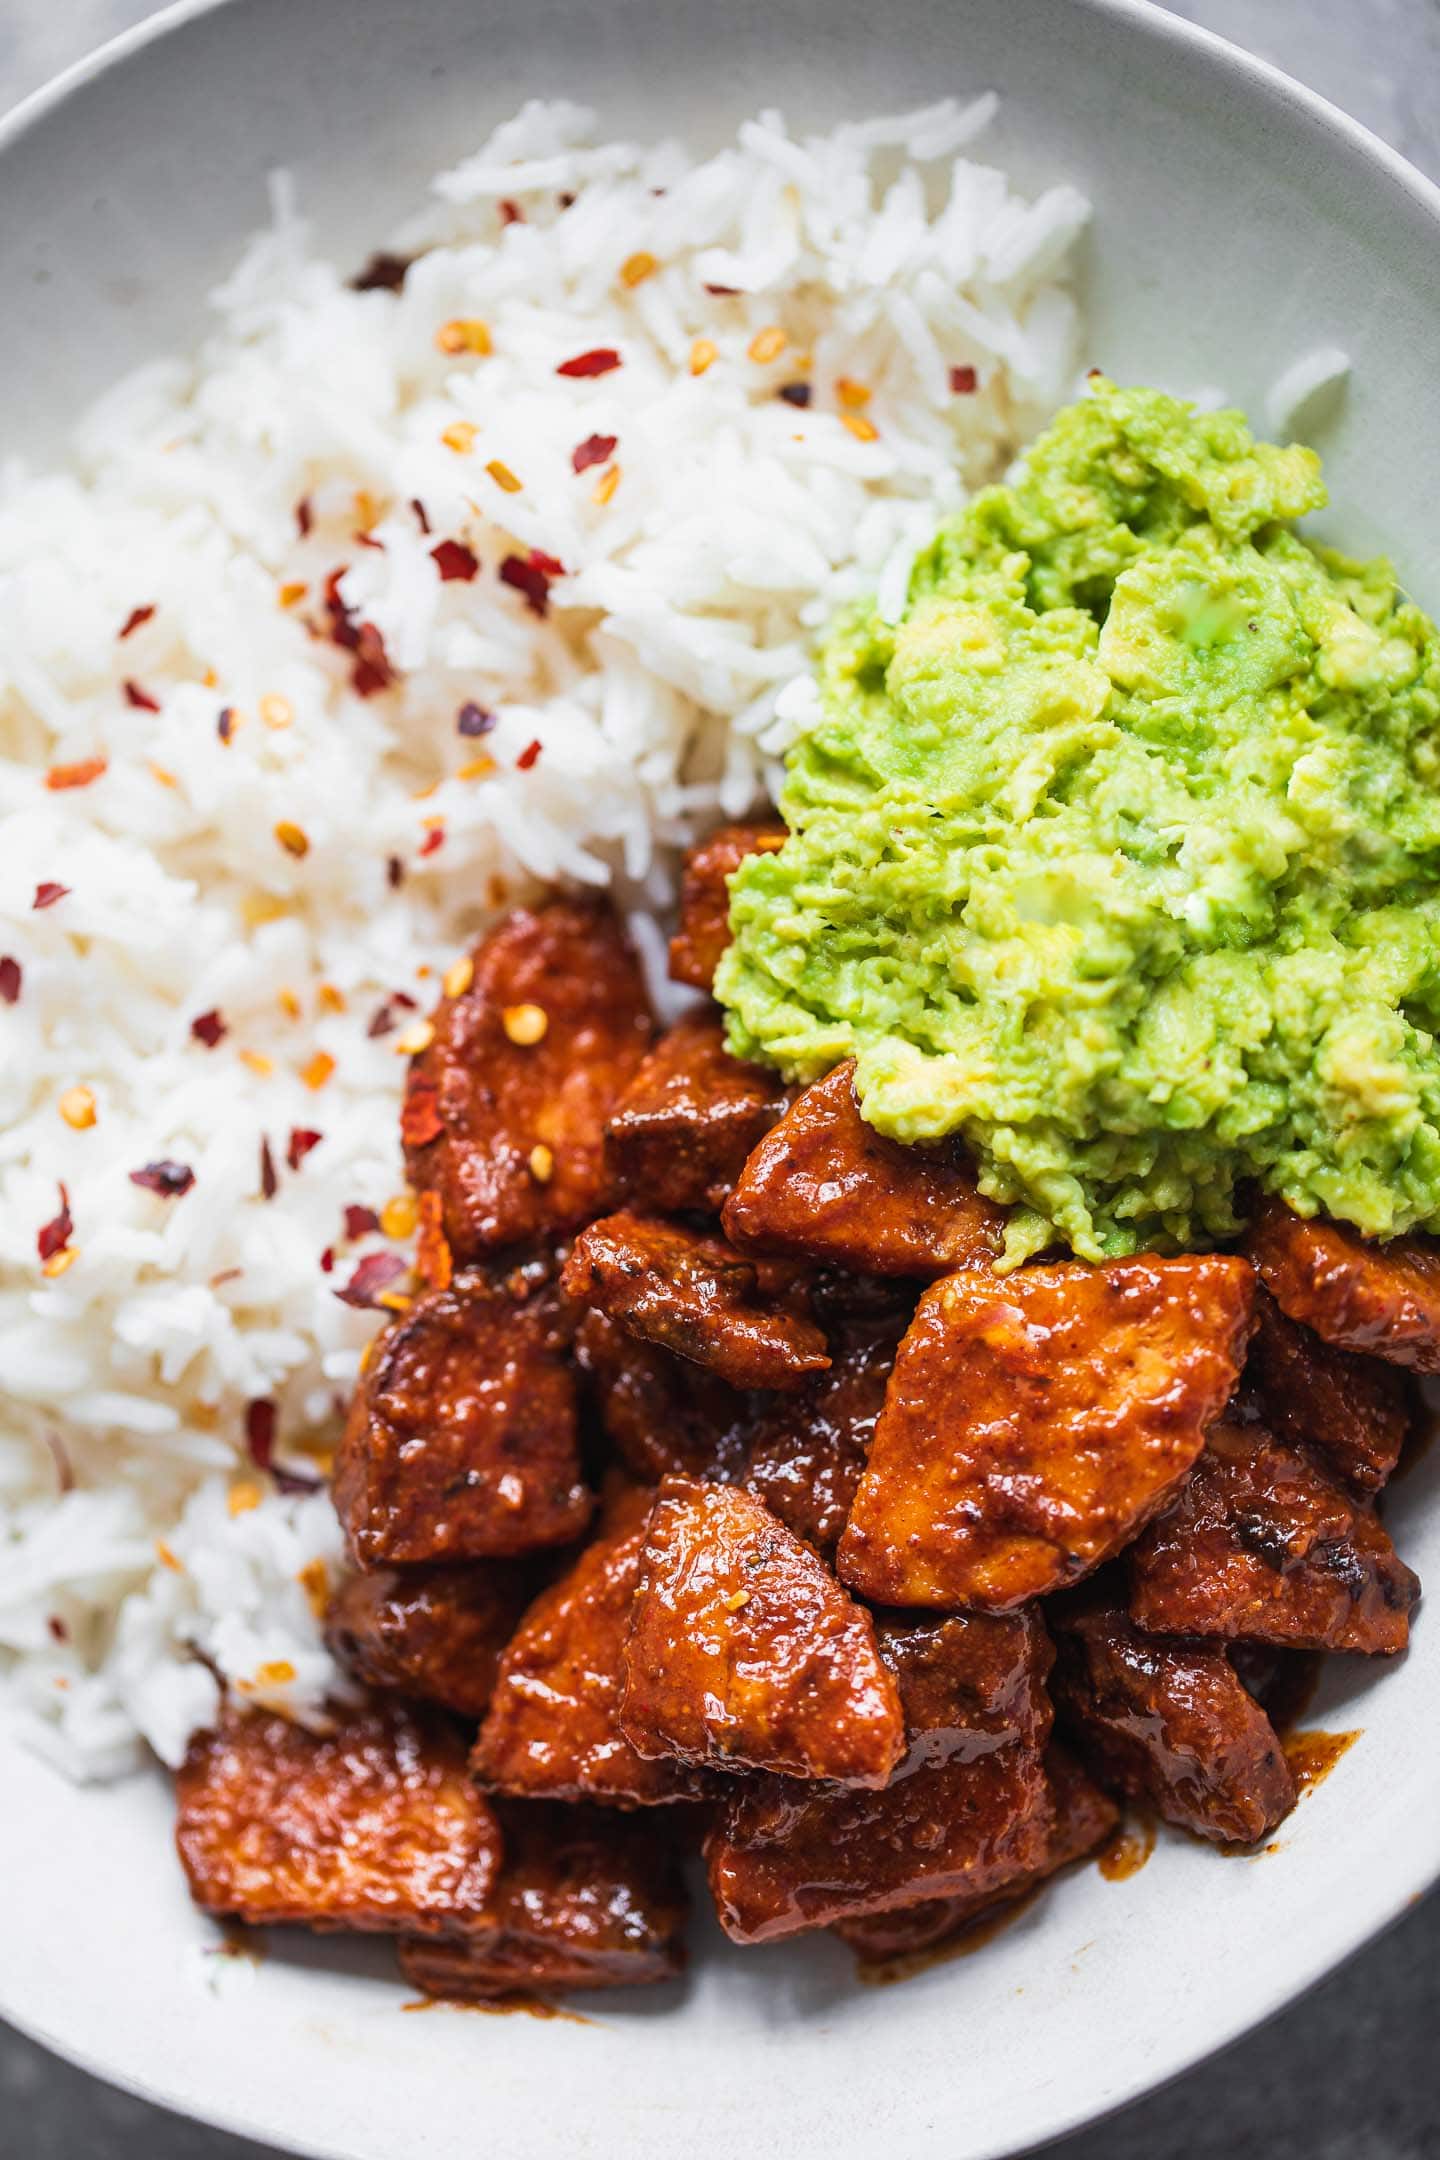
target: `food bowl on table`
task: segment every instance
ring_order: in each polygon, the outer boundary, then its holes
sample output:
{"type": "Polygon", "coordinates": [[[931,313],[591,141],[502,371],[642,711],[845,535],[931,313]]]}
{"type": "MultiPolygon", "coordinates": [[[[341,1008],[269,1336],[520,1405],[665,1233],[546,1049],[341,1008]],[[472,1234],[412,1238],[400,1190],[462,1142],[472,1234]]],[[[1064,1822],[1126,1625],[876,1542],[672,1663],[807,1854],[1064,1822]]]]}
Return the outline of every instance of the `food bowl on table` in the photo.
{"type": "MultiPolygon", "coordinates": [[[[4,452],[54,459],[78,411],[134,364],[195,345],[206,329],[204,300],[266,218],[268,176],[283,167],[326,255],[357,269],[413,215],[434,172],[456,165],[528,98],[580,98],[599,111],[598,138],[680,136],[705,155],[761,109],[779,108],[797,132],[994,90],[1001,103],[977,150],[1027,195],[1068,182],[1094,205],[1081,263],[1081,357],[1116,379],[1229,399],[1281,433],[1294,410],[1324,455],[1331,500],[1317,528],[1352,552],[1391,554],[1421,605],[1440,607],[1440,561],[1423,458],[1414,449],[1434,428],[1440,196],[1381,145],[1276,74],[1183,24],[1122,0],[906,0],[884,16],[847,4],[711,10],[638,1],[507,11],[426,0],[399,11],[360,0],[228,0],[173,10],[42,94],[1,129],[4,452]]],[[[1165,1833],[1143,1869],[1071,1872],[973,1956],[942,1958],[890,1986],[860,1985],[840,1943],[792,1941],[747,1954],[699,1917],[683,1982],[580,2003],[581,2017],[418,2015],[383,1943],[346,1937],[224,1936],[190,1906],[173,1851],[170,1781],[152,1768],[115,1782],[77,1783],[8,1729],[0,1739],[0,1823],[10,1855],[0,2010],[64,2054],[171,2107],[298,2151],[362,2160],[408,2145],[442,2159],[485,2139],[520,2157],[569,2146],[598,2156],[674,2138],[717,2160],[743,2146],[860,2155],[883,2133],[909,2151],[991,2160],[1084,2123],[1182,2070],[1281,2007],[1423,1893],[1440,1870],[1430,1633],[1422,1610],[1409,1656],[1378,1671],[1331,1659],[1305,1722],[1358,1737],[1263,1852],[1223,1857],[1165,1833]]],[[[1389,1493],[1385,1524],[1422,1579],[1440,1563],[1440,1470],[1423,1454],[1389,1493]]],[[[263,1418],[249,1436],[260,1469],[271,1448],[263,1418]]]]}

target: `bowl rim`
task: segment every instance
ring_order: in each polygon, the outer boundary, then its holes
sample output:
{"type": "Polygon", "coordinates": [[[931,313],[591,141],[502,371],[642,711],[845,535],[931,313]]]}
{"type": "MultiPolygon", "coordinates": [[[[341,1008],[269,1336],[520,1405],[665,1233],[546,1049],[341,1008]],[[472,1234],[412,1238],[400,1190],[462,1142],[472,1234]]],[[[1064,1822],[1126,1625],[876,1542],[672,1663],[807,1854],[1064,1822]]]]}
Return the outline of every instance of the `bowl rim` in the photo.
{"type": "MultiPolygon", "coordinates": [[[[1221,73],[1236,78],[1301,121],[1324,131],[1349,159],[1377,174],[1401,197],[1432,220],[1440,243],[1440,186],[1377,133],[1272,62],[1151,0],[1069,0],[1067,4],[1157,45],[1204,56],[1221,73]]],[[[1155,2075],[1137,2074],[1127,2090],[1099,2105],[1083,2101],[1064,2109],[1038,2142],[1004,2154],[1048,2153],[1081,2131],[1108,2122],[1264,2029],[1440,1890],[1439,1855],[1428,1878],[1392,1886],[1390,1895],[1374,1909],[1338,1930],[1336,1939],[1313,1946],[1301,1969],[1272,1986],[1262,2007],[1196,2044],[1193,2051],[1155,2075]]],[[[172,2114],[307,2160],[349,2160],[342,2147],[286,2136],[224,2103],[182,2098],[155,2078],[133,2074],[100,2050],[49,2029],[6,1990],[0,2002],[0,2017],[19,2033],[90,2076],[172,2114]]],[[[210,15],[246,4],[246,0],[173,0],[101,43],[0,113],[0,160],[76,93],[177,30],[210,15]]],[[[0,1717],[0,1748],[19,1746],[0,1717]]]]}

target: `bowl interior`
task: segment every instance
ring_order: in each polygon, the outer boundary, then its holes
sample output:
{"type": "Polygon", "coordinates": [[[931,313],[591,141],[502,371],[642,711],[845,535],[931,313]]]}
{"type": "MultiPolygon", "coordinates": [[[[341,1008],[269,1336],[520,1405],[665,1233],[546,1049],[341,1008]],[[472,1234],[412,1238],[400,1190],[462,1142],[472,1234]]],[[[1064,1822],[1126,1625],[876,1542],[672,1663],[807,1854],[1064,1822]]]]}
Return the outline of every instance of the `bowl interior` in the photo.
{"type": "MultiPolygon", "coordinates": [[[[418,199],[427,179],[527,96],[568,94],[599,106],[606,129],[685,133],[704,146],[763,104],[814,125],[993,86],[1006,100],[989,151],[1029,183],[1071,177],[1097,205],[1088,263],[1090,358],[1118,376],[1191,391],[1213,384],[1257,413],[1278,373],[1318,344],[1343,346],[1355,370],[1343,407],[1321,439],[1333,488],[1327,527],[1354,549],[1392,552],[1420,599],[1440,604],[1440,543],[1424,461],[1411,451],[1439,422],[1440,196],[1298,90],[1131,0],[820,0],[531,0],[521,9],[485,0],[234,0],[179,17],[1,137],[0,450],[54,453],[74,407],[134,361],[195,339],[205,294],[265,212],[266,170],[288,165],[326,243],[357,264],[418,199]]],[[[453,2160],[482,2144],[517,2160],[682,2146],[697,2160],[728,2160],[744,2149],[860,2160],[881,2134],[901,2152],[987,2160],[1083,2121],[1183,2068],[1281,2004],[1398,1911],[1440,1871],[1433,1647],[1423,1615],[1411,1657],[1385,1672],[1335,1660],[1313,1722],[1364,1734],[1261,1859],[1223,1859],[1175,1839],[1121,1884],[1085,1872],[1063,1882],[978,1955],[942,1961],[901,1986],[856,1987],[847,1955],[830,1942],[740,1954],[703,1923],[686,1986],[600,2004],[579,2020],[407,2014],[383,1946],[272,1938],[261,1961],[230,1955],[186,1903],[171,1849],[169,1795],[158,1778],[103,1792],[72,1789],[0,1735],[0,1844],[23,1857],[7,1884],[0,2010],[103,2073],[227,2126],[346,2160],[391,2160],[397,2150],[453,2160]]],[[[1411,1564],[1440,1568],[1440,1455],[1397,1485],[1389,1518],[1411,1564]]]]}

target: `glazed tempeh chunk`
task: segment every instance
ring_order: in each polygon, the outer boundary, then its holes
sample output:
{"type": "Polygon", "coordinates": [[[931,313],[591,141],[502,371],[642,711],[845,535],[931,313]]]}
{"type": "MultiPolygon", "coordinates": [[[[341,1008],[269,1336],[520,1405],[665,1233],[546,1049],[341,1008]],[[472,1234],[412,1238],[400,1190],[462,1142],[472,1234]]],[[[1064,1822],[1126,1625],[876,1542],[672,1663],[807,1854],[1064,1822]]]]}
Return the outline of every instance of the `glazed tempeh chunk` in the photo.
{"type": "Polygon", "coordinates": [[[475,1273],[458,1276],[447,1290],[424,1293],[378,1337],[352,1401],[334,1478],[334,1500],[357,1564],[424,1563],[516,1555],[567,1542],[586,1525],[592,1501],[579,1476],[575,1374],[564,1354],[564,1331],[553,1294],[544,1289],[522,1298],[475,1273]]]}
{"type": "Polygon", "coordinates": [[[625,1493],[569,1572],[535,1599],[503,1656],[491,1703],[472,1754],[472,1771],[481,1784],[512,1796],[574,1800],[588,1798],[624,1808],[701,1797],[709,1789],[704,1779],[672,1758],[653,1762],[640,1757],[620,1730],[620,1704],[624,1680],[623,1645],[629,1623],[651,1495],[625,1493]]]}
{"type": "Polygon", "coordinates": [[[490,1700],[500,1657],[536,1587],[532,1568],[503,1561],[434,1569],[382,1570],[348,1577],[332,1598],[326,1618],[326,1642],[343,1664],[368,1686],[402,1692],[445,1706],[463,1717],[480,1718],[490,1700]]]}
{"type": "Polygon", "coordinates": [[[1246,1262],[1219,1256],[1165,1259],[1149,1256],[1091,1268],[1077,1264],[1030,1267],[1002,1280],[976,1271],[958,1273],[927,1290],[902,1344],[838,1557],[840,1577],[872,1601],[897,1605],[1004,1610],[1075,1581],[1120,1549],[1167,1499],[1200,1453],[1206,1428],[1221,1411],[1235,1386],[1251,1324],[1253,1278],[1246,1262]]]}
{"type": "Polygon", "coordinates": [[[1300,1648],[1392,1653],[1406,1647],[1409,1613],[1420,1589],[1369,1506],[1304,1454],[1282,1445],[1255,1419],[1227,1418],[1212,1428],[1197,1468],[1170,1506],[1151,1524],[1130,1555],[1133,1612],[1141,1624],[1156,1631],[1269,1642],[1300,1648]]]}
{"type": "Polygon", "coordinates": [[[606,1204],[610,1187],[603,1149],[606,1119],[650,1046],[652,1023],[639,964],[608,907],[560,899],[536,912],[517,910],[476,947],[469,987],[443,999],[435,1014],[433,1042],[411,1063],[402,1120],[408,1175],[419,1192],[439,1195],[444,1232],[457,1263],[575,1228],[606,1204]]]}
{"type": "Polygon", "coordinates": [[[775,822],[723,826],[688,854],[683,871],[679,927],[669,946],[669,974],[673,980],[707,992],[712,988],[716,967],[731,942],[729,878],[749,854],[778,849],[788,836],[784,825],[775,822]]]}
{"type": "Polygon", "coordinates": [[[683,1969],[686,1895],[675,1851],[653,1826],[595,1807],[501,1803],[504,1863],[493,1898],[494,1933],[467,1941],[404,1940],[399,1955],[405,1974],[429,1994],[483,2002],[519,1990],[570,1990],[653,1984],[674,1977],[683,1969]]]}
{"type": "Polygon", "coordinates": [[[1261,1279],[1284,1313],[1338,1348],[1370,1354],[1424,1373],[1440,1372],[1440,1240],[1419,1235],[1401,1236],[1383,1244],[1365,1240],[1354,1228],[1322,1218],[1304,1219],[1269,1197],[1258,1208],[1245,1247],[1261,1279]]]}
{"type": "Polygon", "coordinates": [[[989,1899],[1042,1865],[1052,1834],[1052,1805],[1043,1754],[1051,1718],[1044,1685],[1052,1650],[1036,1613],[1002,1616],[977,1615],[913,1624],[885,1622],[880,1628],[881,1651],[899,1679],[909,1750],[886,1788],[873,1792],[836,1792],[770,1776],[740,1781],[705,1842],[709,1877],[721,1925],[738,1942],[756,1942],[937,1898],[989,1899]]]}
{"type": "Polygon", "coordinates": [[[228,1709],[217,1728],[196,1738],[177,1777],[177,1844],[194,1899],[207,1911],[261,1925],[294,1921],[318,1928],[462,1934],[491,1925],[491,1899],[500,1861],[500,1834],[493,1812],[467,1778],[463,1743],[447,1719],[395,1705],[349,1713],[330,1734],[318,1736],[276,1715],[228,1709]]]}
{"type": "Polygon", "coordinates": [[[627,1469],[640,1482],[653,1485],[669,1474],[687,1474],[727,1481],[743,1465],[751,1417],[750,1398],[690,1362],[630,1334],[596,1307],[586,1311],[574,1336],[577,1363],[589,1379],[603,1429],[627,1469]]]}
{"type": "Polygon", "coordinates": [[[882,1786],[905,1749],[904,1723],[895,1678],[880,1659],[872,1617],[853,1602],[821,1560],[752,1495],[737,1488],[672,1477],[660,1486],[648,1523],[625,1652],[624,1732],[639,1752],[725,1769],[751,1768],[857,1786],[882,1786]]]}
{"type": "Polygon", "coordinates": [[[1296,1796],[1293,1778],[1273,1726],[1217,1646],[1150,1635],[1134,1625],[1119,1609],[1101,1604],[1057,1621],[1057,1661],[1051,1685],[1063,1729],[1103,1780],[1154,1806],[1164,1818],[1211,1841],[1249,1843],[1268,1833],[1290,1811],[1296,1796]]]}
{"type": "Polygon", "coordinates": [[[1412,1412],[1409,1378],[1402,1371],[1375,1358],[1337,1348],[1288,1318],[1264,1291],[1257,1303],[1258,1325],[1247,1368],[1247,1382],[1254,1382],[1268,1421],[1282,1442],[1315,1450],[1345,1479],[1371,1493],[1381,1488],[1394,1470],[1409,1434],[1412,1412]]]}
{"type": "Polygon", "coordinates": [[[996,1897],[983,1894],[931,1900],[906,1908],[838,1923],[833,1930],[867,1962],[894,1959],[935,1947],[972,1925],[976,1920],[1028,1894],[1036,1884],[1095,1851],[1117,1828],[1120,1812],[1108,1795],[1089,1777],[1069,1750],[1053,1740],[1045,1757],[1053,1815],[1043,1860],[996,1897]]]}
{"type": "Polygon", "coordinates": [[[862,1119],[853,1087],[853,1063],[845,1063],[807,1089],[754,1151],[723,1210],[726,1234],[744,1251],[803,1254],[870,1274],[932,1278],[969,1266],[989,1267],[1003,1244],[1004,1213],[978,1193],[971,1173],[956,1149],[903,1146],[881,1136],[862,1119]]]}
{"type": "Polygon", "coordinates": [[[831,1335],[832,1368],[798,1390],[774,1399],[757,1420],[749,1446],[744,1481],[796,1534],[832,1559],[862,1474],[905,1319],[898,1315],[889,1321],[849,1322],[831,1335]]]}
{"type": "Polygon", "coordinates": [[[717,1238],[693,1233],[657,1219],[622,1211],[596,1222],[577,1239],[563,1274],[564,1289],[577,1303],[595,1305],[630,1332],[705,1367],[736,1388],[791,1388],[830,1363],[823,1334],[813,1322],[763,1299],[756,1268],[717,1238]]]}
{"type": "Polygon", "coordinates": [[[774,1072],[734,1059],[725,1048],[723,1023],[709,1011],[685,1016],[653,1047],[616,1104],[608,1125],[606,1148],[616,1187],[636,1207],[661,1213],[718,1213],[753,1149],[785,1110],[789,1093],[774,1072]]]}

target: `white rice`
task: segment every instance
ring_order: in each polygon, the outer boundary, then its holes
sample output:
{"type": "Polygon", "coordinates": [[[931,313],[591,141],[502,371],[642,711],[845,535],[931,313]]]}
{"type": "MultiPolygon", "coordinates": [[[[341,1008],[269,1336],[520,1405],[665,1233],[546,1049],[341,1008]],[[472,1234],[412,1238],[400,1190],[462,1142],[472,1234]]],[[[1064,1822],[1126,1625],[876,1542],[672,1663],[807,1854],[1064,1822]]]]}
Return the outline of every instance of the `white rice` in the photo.
{"type": "Polygon", "coordinates": [[[527,879],[615,880],[627,909],[664,907],[676,845],[708,821],[745,810],[812,709],[809,644],[839,599],[870,586],[897,609],[915,548],[1073,389],[1075,309],[1061,279],[1088,206],[1067,186],[1028,202],[966,153],[994,106],[987,98],[797,140],[769,113],[704,164],[675,145],[594,144],[592,114],[533,104],[435,185],[435,202],[396,245],[425,248],[398,294],[349,290],[346,270],[315,255],[283,182],[272,223],[215,296],[216,330],[196,360],[164,360],[123,382],[79,424],[70,470],[0,478],[0,951],[22,966],[19,1001],[0,1006],[0,1653],[27,1734],[76,1775],[115,1774],[147,1743],[171,1763],[216,1704],[214,1673],[303,1717],[337,1684],[312,1608],[342,1557],[328,1498],[280,1495],[246,1458],[246,1405],[276,1403],[283,1461],[323,1458],[374,1319],[333,1295],[383,1235],[344,1236],[345,1207],[379,1208],[402,1188],[396,1126],[402,1064],[371,1018],[397,990],[429,1003],[435,974],[527,879]],[[350,687],[351,655],[318,636],[324,579],[344,563],[343,601],[380,631],[399,682],[367,699],[350,687]],[[502,558],[536,547],[565,565],[543,622],[496,575],[502,558]],[[74,1262],[46,1277],[36,1245],[65,1184],[74,1262]],[[134,1185],[130,1172],[164,1158],[194,1170],[193,1190],[168,1200],[134,1185]],[[452,318],[484,322],[493,352],[444,357],[435,332],[452,318]],[[475,581],[441,581],[430,550],[447,538],[474,551],[475,581]],[[104,755],[109,769],[90,786],[54,791],[46,769],[104,755]],[[561,362],[611,346],[624,365],[588,381],[557,375],[561,362]],[[577,476],[571,453],[591,434],[618,438],[614,455],[577,476]],[[94,1095],[95,1122],[76,1130],[58,1106],[77,1087],[94,1095]],[[324,1133],[298,1170],[285,1160],[292,1128],[324,1133]],[[497,716],[483,738],[456,731],[463,703],[497,716]],[[215,1010],[228,1032],[208,1049],[190,1023],[215,1010]],[[273,1199],[260,1196],[262,1135],[279,1174],[273,1199]],[[771,325],[786,335],[773,360],[749,357],[771,325]],[[800,379],[814,385],[808,410],[777,395],[800,379]],[[303,858],[276,840],[282,822],[306,835],[303,858]],[[50,908],[32,904],[47,880],[69,888],[50,908]],[[841,378],[872,393],[845,405],[841,378]]]}

